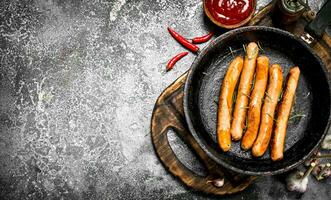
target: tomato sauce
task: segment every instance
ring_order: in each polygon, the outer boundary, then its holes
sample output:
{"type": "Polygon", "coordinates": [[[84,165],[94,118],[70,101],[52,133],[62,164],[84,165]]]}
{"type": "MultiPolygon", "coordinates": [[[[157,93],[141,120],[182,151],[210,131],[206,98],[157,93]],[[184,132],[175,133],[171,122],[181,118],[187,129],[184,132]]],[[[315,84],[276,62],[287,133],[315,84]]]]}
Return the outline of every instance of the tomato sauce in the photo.
{"type": "Polygon", "coordinates": [[[222,24],[227,25],[233,25],[237,24],[246,19],[250,15],[253,10],[254,5],[253,4],[253,0],[206,0],[206,1],[205,5],[209,12],[215,20],[222,24]]]}

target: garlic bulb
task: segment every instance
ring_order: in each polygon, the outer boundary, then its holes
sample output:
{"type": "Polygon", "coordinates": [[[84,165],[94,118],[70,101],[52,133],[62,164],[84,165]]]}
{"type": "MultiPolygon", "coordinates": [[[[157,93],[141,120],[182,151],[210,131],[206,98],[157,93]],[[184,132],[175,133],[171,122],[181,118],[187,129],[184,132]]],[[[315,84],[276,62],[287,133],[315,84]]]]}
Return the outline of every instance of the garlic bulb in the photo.
{"type": "Polygon", "coordinates": [[[304,193],[306,191],[308,183],[309,178],[308,180],[310,174],[315,167],[317,163],[313,162],[310,165],[310,166],[306,172],[304,173],[300,171],[297,170],[292,173],[288,176],[286,180],[287,188],[290,191],[295,191],[300,193],[304,193]]]}
{"type": "Polygon", "coordinates": [[[303,177],[304,175],[304,173],[300,171],[296,171],[292,173],[291,173],[286,180],[287,185],[287,189],[290,191],[294,191],[298,192],[303,193],[306,191],[308,183],[308,175],[307,177],[303,177]]]}

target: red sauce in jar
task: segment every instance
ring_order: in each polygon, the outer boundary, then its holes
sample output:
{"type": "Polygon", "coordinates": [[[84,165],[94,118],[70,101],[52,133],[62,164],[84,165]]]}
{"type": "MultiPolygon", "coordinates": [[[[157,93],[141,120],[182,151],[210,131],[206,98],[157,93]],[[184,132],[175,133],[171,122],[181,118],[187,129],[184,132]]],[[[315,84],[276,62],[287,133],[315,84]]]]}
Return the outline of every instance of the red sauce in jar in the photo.
{"type": "Polygon", "coordinates": [[[212,17],[220,23],[226,25],[233,25],[237,24],[246,19],[250,15],[253,10],[254,5],[253,4],[253,0],[206,0],[206,1],[205,5],[212,17]]]}

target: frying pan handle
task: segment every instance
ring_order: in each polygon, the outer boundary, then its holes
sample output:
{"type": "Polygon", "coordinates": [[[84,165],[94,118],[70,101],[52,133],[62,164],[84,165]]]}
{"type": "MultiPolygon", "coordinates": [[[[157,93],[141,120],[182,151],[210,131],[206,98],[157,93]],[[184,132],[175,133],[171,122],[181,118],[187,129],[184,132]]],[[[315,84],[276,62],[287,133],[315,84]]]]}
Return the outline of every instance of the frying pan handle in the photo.
{"type": "Polygon", "coordinates": [[[330,24],[331,20],[331,0],[327,0],[324,4],[320,11],[317,13],[316,18],[305,27],[305,30],[310,34],[313,36],[318,38],[322,37],[322,36],[325,31],[326,27],[330,24]]]}
{"type": "MultiPolygon", "coordinates": [[[[162,100],[170,98],[166,95],[163,98],[161,94],[154,108],[151,124],[151,130],[152,140],[156,153],[167,170],[169,170],[172,174],[178,178],[186,185],[193,189],[207,193],[218,195],[232,194],[243,190],[252,183],[255,177],[241,177],[241,179],[235,182],[227,178],[223,168],[219,166],[207,156],[194,139],[188,130],[185,121],[182,117],[182,111],[172,104],[162,100]],[[177,158],[170,145],[168,139],[168,130],[173,130],[198,156],[206,167],[208,173],[204,176],[199,175],[188,168],[177,158]],[[221,187],[216,187],[211,181],[218,178],[224,177],[224,185],[221,187]]],[[[182,96],[180,95],[174,98],[177,101],[182,103],[182,96]]],[[[170,92],[174,93],[173,88],[169,87],[164,93],[170,92]]],[[[183,90],[182,86],[179,90],[183,90]]]]}

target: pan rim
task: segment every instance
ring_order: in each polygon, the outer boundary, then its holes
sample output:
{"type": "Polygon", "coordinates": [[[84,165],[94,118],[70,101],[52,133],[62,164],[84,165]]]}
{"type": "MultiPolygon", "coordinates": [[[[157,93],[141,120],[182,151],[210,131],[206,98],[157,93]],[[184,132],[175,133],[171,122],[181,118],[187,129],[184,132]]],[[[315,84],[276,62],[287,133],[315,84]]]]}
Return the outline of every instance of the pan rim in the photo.
{"type": "Polygon", "coordinates": [[[301,164],[310,157],[313,153],[320,145],[323,140],[327,134],[330,126],[331,112],[329,112],[328,121],[322,135],[318,141],[310,151],[304,156],[294,163],[288,166],[284,167],[280,169],[269,171],[251,171],[242,169],[234,166],[221,159],[217,158],[214,154],[207,150],[207,146],[203,143],[195,130],[190,114],[189,105],[189,90],[192,83],[192,78],[202,59],[210,49],[212,49],[215,44],[232,35],[244,32],[250,31],[254,31],[259,30],[272,32],[283,35],[292,39],[299,43],[307,49],[317,61],[322,69],[324,75],[327,81],[327,85],[329,93],[329,99],[331,99],[331,88],[330,75],[321,59],[306,42],[289,32],[276,28],[264,26],[250,26],[248,27],[244,27],[229,31],[221,35],[207,45],[194,60],[190,68],[185,82],[184,91],[184,97],[183,101],[184,113],[187,124],[190,131],[195,140],[202,149],[212,160],[226,168],[231,170],[242,174],[263,176],[268,175],[274,175],[283,173],[288,171],[296,167],[301,164]]]}

